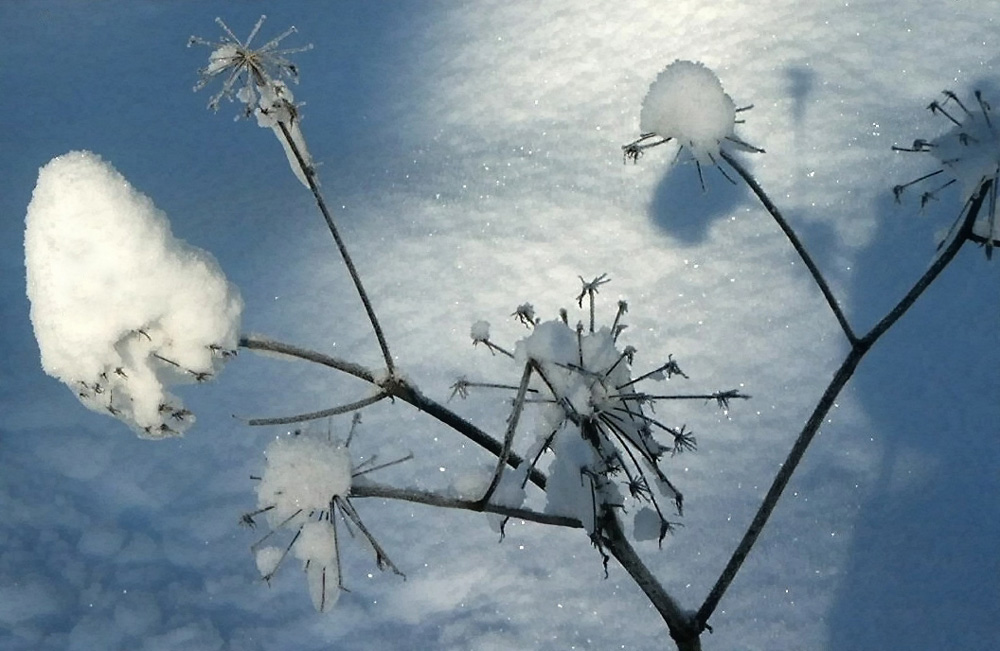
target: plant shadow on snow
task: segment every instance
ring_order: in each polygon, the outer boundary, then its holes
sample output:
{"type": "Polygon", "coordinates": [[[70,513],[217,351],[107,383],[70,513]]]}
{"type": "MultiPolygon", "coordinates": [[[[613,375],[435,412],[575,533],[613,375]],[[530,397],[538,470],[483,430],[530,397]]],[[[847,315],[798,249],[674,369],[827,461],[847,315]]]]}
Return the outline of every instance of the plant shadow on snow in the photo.
{"type": "Polygon", "coordinates": [[[678,161],[670,167],[655,188],[648,210],[653,223],[684,245],[692,246],[704,243],[712,223],[731,215],[736,207],[749,200],[745,186],[731,183],[714,167],[702,167],[703,189],[699,181],[698,170],[694,163],[678,161]]]}
{"type": "MultiPolygon", "coordinates": [[[[864,488],[843,575],[827,620],[830,651],[900,648],[1000,649],[1000,591],[997,587],[1000,565],[996,551],[1000,541],[1000,440],[997,436],[1000,408],[995,389],[1000,383],[996,266],[986,261],[982,248],[969,244],[906,316],[881,340],[850,383],[852,392],[861,402],[872,429],[839,434],[873,441],[882,453],[871,485],[864,488]]],[[[869,328],[928,266],[934,255],[934,231],[946,229],[958,215],[959,193],[951,187],[919,215],[920,189],[895,206],[889,188],[876,208],[880,229],[871,246],[858,257],[849,297],[867,313],[852,316],[861,329],[869,328]]],[[[998,90],[972,85],[994,99],[998,90]]]]}

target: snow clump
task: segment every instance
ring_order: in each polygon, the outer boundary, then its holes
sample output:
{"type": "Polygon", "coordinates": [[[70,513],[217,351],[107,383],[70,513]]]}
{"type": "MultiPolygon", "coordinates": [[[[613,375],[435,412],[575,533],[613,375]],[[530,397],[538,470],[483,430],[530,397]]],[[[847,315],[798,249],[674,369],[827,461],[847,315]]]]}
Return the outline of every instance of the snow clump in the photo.
{"type": "Polygon", "coordinates": [[[314,436],[300,435],[275,438],[266,451],[267,465],[257,489],[259,508],[268,508],[267,521],[272,528],[304,522],[312,513],[328,510],[333,496],[346,497],[350,492],[352,476],[351,460],[347,448],[314,436]]]}
{"type": "Polygon", "coordinates": [[[238,289],[228,281],[212,255],[173,236],[167,216],[110,165],[92,152],[76,151],[54,158],[41,169],[26,216],[25,259],[30,313],[45,372],[67,384],[85,406],[125,422],[143,439],[181,435],[194,421],[194,416],[166,389],[169,385],[211,379],[236,351],[242,302],[238,289]]]}
{"type": "Polygon", "coordinates": [[[718,151],[723,140],[734,135],[736,106],[730,96],[726,94],[718,77],[703,64],[679,59],[666,67],[651,85],[643,102],[640,115],[640,129],[643,134],[654,134],[666,139],[676,139],[681,146],[688,147],[695,158],[701,163],[711,163],[713,154],[718,151]]]}

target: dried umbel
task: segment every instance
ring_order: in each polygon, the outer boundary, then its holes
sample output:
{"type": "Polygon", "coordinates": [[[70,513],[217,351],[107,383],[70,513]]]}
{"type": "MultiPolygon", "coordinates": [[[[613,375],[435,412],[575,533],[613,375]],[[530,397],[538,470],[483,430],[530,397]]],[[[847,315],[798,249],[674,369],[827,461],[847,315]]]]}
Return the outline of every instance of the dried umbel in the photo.
{"type": "Polygon", "coordinates": [[[991,259],[993,247],[1000,245],[1000,222],[997,218],[997,193],[1000,180],[1000,133],[989,104],[977,89],[972,98],[963,103],[953,91],[943,91],[944,100],[931,102],[927,109],[949,122],[952,126],[946,133],[932,140],[916,139],[910,147],[892,147],[897,151],[928,154],[940,165],[938,169],[907,183],[895,186],[893,191],[896,201],[900,202],[907,189],[919,185],[932,187],[920,193],[921,208],[939,197],[941,191],[954,185],[959,188],[962,209],[941,244],[956,236],[961,236],[984,245],[987,257],[991,259]],[[971,228],[965,234],[959,234],[960,227],[974,208],[978,213],[972,216],[971,228]]]}
{"type": "Polygon", "coordinates": [[[595,296],[608,279],[605,275],[583,282],[577,305],[589,311],[588,323],[570,324],[565,309],[558,320],[540,321],[523,304],[513,316],[532,330],[510,351],[489,340],[489,324],[477,321],[471,332],[474,343],[511,357],[523,371],[519,385],[461,380],[452,388],[463,397],[474,387],[515,389],[516,393],[504,447],[509,452],[521,414],[529,406],[537,409],[533,441],[523,455],[525,462],[505,474],[503,454],[484,500],[495,499],[507,506],[519,506],[529,475],[547,453],[552,455],[547,471],[546,512],[577,518],[600,550],[607,519],[631,499],[640,507],[634,510],[637,538],[662,540],[677,524],[670,518],[683,512],[683,495],[662,469],[662,457],[696,449],[696,437],[682,425],[673,427],[652,416],[651,407],[658,402],[677,399],[712,400],[726,409],[730,400],[749,398],[737,389],[706,394],[664,394],[639,390],[640,383],[687,377],[672,357],[650,371],[633,378],[632,369],[637,351],[633,346],[620,346],[618,339],[626,327],[621,321],[629,306],[620,300],[612,324],[599,327],[595,321],[595,296]]]}

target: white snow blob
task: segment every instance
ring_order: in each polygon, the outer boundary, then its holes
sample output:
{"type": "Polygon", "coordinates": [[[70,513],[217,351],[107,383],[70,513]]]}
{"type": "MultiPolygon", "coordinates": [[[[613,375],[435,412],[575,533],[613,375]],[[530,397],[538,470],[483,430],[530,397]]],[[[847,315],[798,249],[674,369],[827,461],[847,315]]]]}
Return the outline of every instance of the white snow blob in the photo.
{"type": "Polygon", "coordinates": [[[398,462],[372,466],[372,459],[353,468],[348,445],[330,439],[329,435],[296,432],[275,439],[266,450],[267,465],[257,487],[258,510],[244,516],[243,523],[255,527],[254,515],[264,514],[271,531],[252,546],[258,571],[265,581],[269,581],[289,554],[302,561],[312,602],[317,611],[324,612],[335,606],[342,589],[337,520],[345,521],[352,536],[359,536],[374,551],[377,566],[402,575],[363,523],[349,500],[354,477],[398,462]],[[276,534],[290,536],[289,542],[282,548],[271,545],[262,546],[276,534]]]}
{"type": "Polygon", "coordinates": [[[712,162],[711,156],[718,151],[723,140],[734,135],[736,109],[733,100],[726,94],[718,77],[708,68],[700,63],[678,60],[666,67],[651,85],[643,102],[640,115],[640,129],[643,134],[655,134],[664,138],[677,140],[680,145],[688,148],[697,161],[704,164],[712,162]]]}
{"type": "Polygon", "coordinates": [[[267,521],[273,529],[287,522],[291,523],[297,519],[302,523],[312,513],[329,509],[333,496],[347,496],[350,490],[352,477],[351,462],[347,448],[328,442],[322,438],[306,435],[276,438],[266,450],[267,467],[257,488],[258,503],[261,508],[272,507],[267,513],[267,521]]]}
{"type": "Polygon", "coordinates": [[[57,157],[42,167],[26,215],[25,250],[27,292],[31,305],[31,317],[44,371],[68,385],[85,406],[125,421],[143,439],[181,435],[194,421],[193,415],[165,388],[171,384],[210,380],[236,351],[242,302],[237,288],[228,281],[212,255],[172,236],[168,219],[147,197],[136,190],[111,165],[92,152],[76,151],[57,157]]]}

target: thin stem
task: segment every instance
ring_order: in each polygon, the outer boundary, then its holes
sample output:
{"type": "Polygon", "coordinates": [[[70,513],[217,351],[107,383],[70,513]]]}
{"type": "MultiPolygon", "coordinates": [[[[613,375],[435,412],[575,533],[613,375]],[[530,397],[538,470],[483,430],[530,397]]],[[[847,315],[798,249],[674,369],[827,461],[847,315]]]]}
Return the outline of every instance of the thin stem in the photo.
{"type": "Polygon", "coordinates": [[[981,207],[990,189],[990,181],[980,188],[979,194],[970,201],[968,212],[958,233],[907,294],[863,338],[855,340],[849,352],[827,387],[774,479],[770,488],[751,523],[716,583],[696,615],[697,624],[703,629],[761,533],[790,479],[839,394],[850,379],[861,361],[878,339],[901,318],[955,257],[967,239],[981,207]]]}
{"type": "Polygon", "coordinates": [[[356,268],[316,182],[314,168],[305,161],[287,127],[283,122],[278,122],[283,137],[293,153],[300,168],[308,183],[310,189],[332,235],[358,293],[373,329],[384,359],[388,373],[392,375],[396,369],[386,341],[384,334],[356,268]]]}
{"type": "Polygon", "coordinates": [[[375,395],[347,404],[323,410],[285,417],[257,418],[248,420],[246,425],[253,426],[279,425],[305,422],[356,411],[376,403],[388,397],[387,393],[381,392],[375,395]]]}
{"type": "Polygon", "coordinates": [[[724,150],[720,150],[720,155],[737,173],[748,185],[768,212],[772,216],[806,266],[834,314],[848,340],[853,344],[857,342],[858,338],[855,334],[826,280],[804,246],[777,207],[752,175],[734,158],[724,150]]]}
{"type": "Polygon", "coordinates": [[[263,337],[258,335],[242,335],[239,340],[238,345],[247,349],[279,354],[323,365],[345,373],[372,384],[377,384],[374,374],[365,367],[314,351],[263,337]]]}
{"type": "Polygon", "coordinates": [[[510,507],[489,503],[485,503],[480,500],[466,500],[444,496],[430,491],[410,488],[403,489],[366,481],[352,484],[350,496],[360,498],[370,497],[399,500],[439,507],[489,513],[549,525],[571,528],[584,528],[579,519],[537,512],[529,509],[510,507]]]}
{"type": "Polygon", "coordinates": [[[503,447],[497,461],[497,465],[490,483],[481,500],[484,504],[488,502],[499,485],[505,467],[510,454],[514,436],[524,404],[532,369],[531,364],[526,364],[522,376],[504,437],[503,447]]]}

